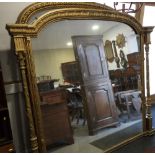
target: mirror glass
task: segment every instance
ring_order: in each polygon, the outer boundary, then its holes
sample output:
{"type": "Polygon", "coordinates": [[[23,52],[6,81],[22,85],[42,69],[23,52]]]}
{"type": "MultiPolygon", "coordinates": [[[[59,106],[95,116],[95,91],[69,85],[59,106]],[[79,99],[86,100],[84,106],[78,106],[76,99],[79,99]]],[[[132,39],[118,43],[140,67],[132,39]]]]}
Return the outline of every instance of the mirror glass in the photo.
{"type": "MultiPolygon", "coordinates": [[[[67,123],[61,119],[69,116],[64,114],[64,107],[58,108],[58,106],[53,106],[51,111],[50,108],[50,104],[61,103],[66,101],[67,108],[69,115],[70,123],[73,133],[74,144],[68,143],[72,145],[78,146],[77,152],[82,152],[84,144],[90,146],[91,145],[95,146],[98,152],[108,149],[108,148],[117,144],[142,132],[141,97],[141,87],[140,64],[140,60],[139,35],[136,34],[132,28],[125,24],[119,22],[94,20],[65,20],[47,25],[39,34],[37,38],[32,38],[32,48],[35,66],[36,76],[36,80],[41,101],[41,109],[43,113],[43,121],[46,145],[51,149],[56,143],[61,144],[65,144],[55,152],[65,152],[67,146],[68,148],[67,152],[71,151],[70,145],[65,145],[69,142],[65,139],[62,138],[69,133],[64,129],[68,128],[60,125],[67,123]],[[112,124],[101,129],[92,136],[89,135],[87,122],[88,118],[86,111],[89,111],[84,100],[84,95],[81,91],[82,80],[81,74],[80,60],[76,61],[72,40],[72,36],[88,36],[93,36],[98,35],[102,36],[104,53],[105,53],[107,67],[111,84],[112,94],[116,107],[118,123],[114,125],[112,124]],[[49,131],[55,134],[50,136],[49,131]],[[57,92],[61,90],[61,95],[57,92]],[[65,135],[61,135],[63,131],[65,135]],[[62,100],[62,94],[64,95],[62,100]]],[[[95,52],[96,49],[90,48],[95,52]]],[[[92,66],[96,64],[91,63],[92,66]]],[[[88,149],[89,153],[90,149],[88,149]]]]}

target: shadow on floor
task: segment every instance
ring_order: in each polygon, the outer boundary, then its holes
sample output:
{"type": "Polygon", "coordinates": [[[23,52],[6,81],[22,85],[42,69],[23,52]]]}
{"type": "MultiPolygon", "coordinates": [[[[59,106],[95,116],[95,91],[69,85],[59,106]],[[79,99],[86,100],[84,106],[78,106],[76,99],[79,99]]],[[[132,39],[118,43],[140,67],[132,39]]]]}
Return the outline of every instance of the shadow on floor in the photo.
{"type": "Polygon", "coordinates": [[[150,153],[155,152],[155,135],[151,136],[145,137],[143,137],[129,144],[124,146],[119,149],[118,149],[115,151],[111,153],[150,153]]]}
{"type": "Polygon", "coordinates": [[[103,150],[104,151],[109,148],[115,145],[120,143],[121,142],[138,134],[141,132],[142,132],[142,125],[141,121],[136,122],[138,121],[135,122],[135,123],[127,127],[112,134],[97,140],[91,143],[93,145],[103,150]]]}
{"type": "MultiPolygon", "coordinates": [[[[128,144],[129,145],[124,146],[117,150],[112,153],[155,153],[155,135],[151,135],[153,136],[143,137],[133,142],[128,144]]],[[[151,109],[152,115],[152,125],[154,129],[155,126],[155,104],[153,104],[151,109]]]]}

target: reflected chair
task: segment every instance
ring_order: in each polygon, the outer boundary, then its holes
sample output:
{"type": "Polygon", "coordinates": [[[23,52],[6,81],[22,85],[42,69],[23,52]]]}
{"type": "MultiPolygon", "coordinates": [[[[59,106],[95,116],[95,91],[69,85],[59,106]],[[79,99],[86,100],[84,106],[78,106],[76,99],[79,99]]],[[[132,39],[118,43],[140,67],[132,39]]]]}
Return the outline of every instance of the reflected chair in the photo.
{"type": "Polygon", "coordinates": [[[77,120],[76,123],[79,124],[80,117],[81,118],[83,118],[83,125],[85,125],[85,121],[84,110],[83,105],[82,98],[80,94],[80,89],[74,88],[73,87],[72,92],[69,92],[69,104],[71,116],[73,118],[71,118],[73,122],[74,118],[78,119],[77,120]]]}
{"type": "Polygon", "coordinates": [[[124,89],[124,84],[123,73],[121,69],[117,69],[113,72],[113,76],[112,83],[114,93],[115,99],[116,104],[120,112],[122,113],[123,112],[122,108],[123,110],[121,103],[120,105],[120,100],[119,96],[122,92],[124,89]]]}
{"type": "Polygon", "coordinates": [[[141,91],[131,91],[129,92],[128,90],[128,92],[120,94],[121,102],[122,105],[123,103],[125,107],[126,106],[128,116],[129,120],[131,117],[130,106],[132,106],[138,114],[140,114],[141,108],[141,103],[142,103],[140,95],[141,93],[141,91]]]}
{"type": "Polygon", "coordinates": [[[114,85],[113,89],[114,87],[114,92],[117,92],[125,90],[124,89],[124,82],[123,73],[121,69],[116,69],[118,70],[115,70],[113,74],[114,78],[114,80],[112,82],[114,85]]]}
{"type": "Polygon", "coordinates": [[[125,90],[131,90],[136,89],[137,91],[138,87],[138,76],[136,71],[133,67],[129,67],[125,70],[124,70],[123,74],[125,87],[125,90]]]}
{"type": "Polygon", "coordinates": [[[115,95],[117,99],[118,104],[121,112],[123,112],[124,108],[127,110],[128,118],[130,119],[131,112],[130,111],[130,107],[133,106],[137,113],[140,113],[141,105],[141,99],[140,97],[141,91],[138,91],[138,77],[136,72],[134,68],[130,67],[127,68],[127,69],[122,72],[122,77],[124,78],[123,83],[124,89],[123,91],[119,91],[115,93],[115,95]]]}

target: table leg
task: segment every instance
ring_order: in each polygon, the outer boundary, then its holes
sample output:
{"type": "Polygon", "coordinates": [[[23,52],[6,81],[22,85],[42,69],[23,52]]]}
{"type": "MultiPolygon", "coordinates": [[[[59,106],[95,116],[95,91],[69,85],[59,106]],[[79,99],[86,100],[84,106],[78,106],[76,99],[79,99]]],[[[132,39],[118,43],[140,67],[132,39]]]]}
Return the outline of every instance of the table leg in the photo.
{"type": "Polygon", "coordinates": [[[125,95],[125,100],[127,108],[128,118],[129,120],[130,118],[130,109],[129,104],[128,97],[129,96],[125,95]]]}

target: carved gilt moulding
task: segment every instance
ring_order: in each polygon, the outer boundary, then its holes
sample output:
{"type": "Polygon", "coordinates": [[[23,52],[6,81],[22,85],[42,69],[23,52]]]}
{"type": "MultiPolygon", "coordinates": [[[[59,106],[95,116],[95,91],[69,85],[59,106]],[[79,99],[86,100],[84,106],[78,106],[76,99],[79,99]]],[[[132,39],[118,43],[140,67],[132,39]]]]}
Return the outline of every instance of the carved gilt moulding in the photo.
{"type": "Polygon", "coordinates": [[[15,35],[22,34],[29,36],[36,36],[39,31],[47,24],[50,22],[56,22],[61,20],[72,19],[76,20],[77,19],[89,19],[104,20],[108,20],[120,22],[124,23],[132,27],[136,32],[137,33],[141,34],[143,30],[142,26],[141,25],[136,19],[131,16],[116,11],[108,6],[95,3],[68,3],[70,2],[62,3],[57,3],[48,2],[44,3],[35,3],[29,6],[22,11],[19,16],[17,20],[16,24],[11,25],[7,25],[8,29],[10,33],[15,35]],[[30,23],[29,22],[29,21],[33,15],[42,12],[44,13],[36,19],[30,23]],[[43,12],[44,11],[44,10],[49,10],[46,12],[43,12]]]}
{"type": "MultiPolygon", "coordinates": [[[[150,106],[149,100],[145,101],[145,90],[144,67],[144,43],[149,44],[151,43],[148,40],[150,34],[153,28],[149,27],[143,28],[139,22],[133,17],[123,13],[118,12],[111,8],[107,6],[95,3],[71,3],[67,2],[63,3],[57,2],[59,3],[53,2],[48,2],[44,3],[34,3],[27,7],[20,13],[16,23],[11,25],[5,25],[8,31],[13,40],[15,46],[15,52],[19,61],[19,63],[24,91],[26,102],[27,113],[29,116],[28,120],[29,120],[30,139],[32,152],[45,152],[46,150],[45,145],[42,128],[41,116],[39,100],[39,97],[36,84],[35,73],[35,69],[33,60],[32,56],[31,37],[37,37],[38,33],[48,24],[64,20],[76,20],[83,19],[115,21],[124,23],[132,27],[136,34],[140,34],[140,43],[141,61],[141,65],[142,95],[143,104],[142,102],[143,112],[142,111],[143,116],[143,132],[138,136],[142,136],[145,132],[145,134],[152,131],[151,121],[150,106]],[[37,18],[33,18],[38,12],[40,16],[37,16],[37,18]],[[149,117],[146,119],[147,113],[149,117]]],[[[113,149],[132,140],[130,139],[125,142],[117,145],[112,148],[113,149]]],[[[109,152],[110,149],[106,150],[109,152]]],[[[149,86],[146,88],[149,89],[149,86]]],[[[131,139],[134,140],[134,137],[131,139]]]]}
{"type": "Polygon", "coordinates": [[[96,3],[80,2],[76,2],[72,3],[68,2],[58,2],[60,3],[54,2],[47,2],[43,3],[37,2],[39,3],[34,3],[25,8],[19,15],[17,19],[16,24],[20,24],[29,23],[30,18],[36,14],[36,13],[50,10],[65,8],[84,8],[82,9],[91,8],[98,9],[113,10],[111,7],[104,5],[103,5],[96,3]]]}

